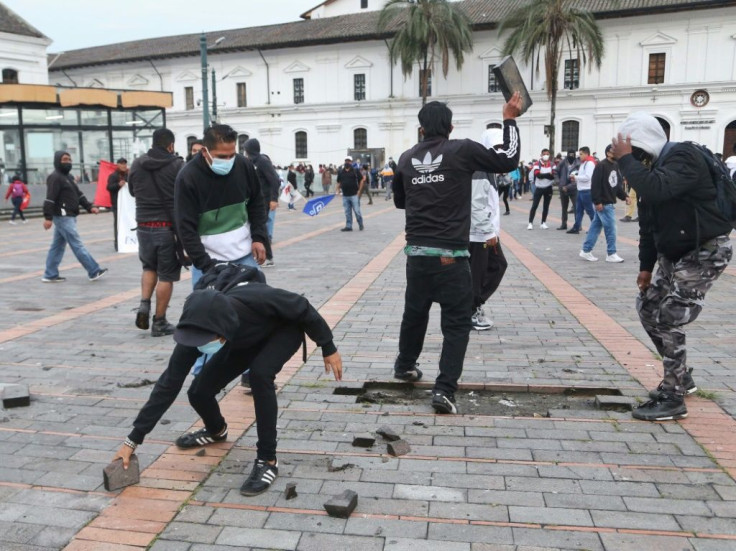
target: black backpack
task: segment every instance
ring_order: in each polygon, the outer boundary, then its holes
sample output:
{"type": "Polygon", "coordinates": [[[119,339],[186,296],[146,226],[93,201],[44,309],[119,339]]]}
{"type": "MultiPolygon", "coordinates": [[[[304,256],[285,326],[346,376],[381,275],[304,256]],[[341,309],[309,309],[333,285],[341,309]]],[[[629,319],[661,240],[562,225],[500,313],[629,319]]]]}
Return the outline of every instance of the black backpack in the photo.
{"type": "MultiPolygon", "coordinates": [[[[717,192],[715,202],[719,211],[728,222],[736,229],[736,183],[732,177],[730,171],[723,161],[717,158],[706,146],[690,141],[680,142],[688,145],[696,149],[705,162],[708,167],[712,180],[717,192]]],[[[667,142],[664,147],[660,156],[660,161],[668,154],[670,149],[677,142],[667,142]]]]}
{"type": "Polygon", "coordinates": [[[218,291],[225,292],[240,284],[253,282],[262,283],[266,283],[266,279],[262,271],[257,268],[226,262],[222,262],[217,264],[202,276],[195,286],[195,290],[208,289],[213,289],[218,291]]]}

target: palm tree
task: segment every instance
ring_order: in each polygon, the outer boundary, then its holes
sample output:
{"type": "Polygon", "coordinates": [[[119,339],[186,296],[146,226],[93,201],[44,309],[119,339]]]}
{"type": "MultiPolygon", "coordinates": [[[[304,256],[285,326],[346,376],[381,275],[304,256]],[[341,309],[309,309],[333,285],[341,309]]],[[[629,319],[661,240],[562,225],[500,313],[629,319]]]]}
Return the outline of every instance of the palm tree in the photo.
{"type": "Polygon", "coordinates": [[[472,51],[472,30],[469,18],[448,0],[389,0],[381,11],[378,21],[378,30],[382,32],[398,27],[389,47],[389,54],[392,65],[400,60],[402,73],[405,78],[411,75],[415,64],[419,64],[422,70],[421,90],[423,106],[426,102],[430,71],[436,55],[440,57],[443,76],[447,77],[451,56],[454,60],[459,71],[464,61],[464,53],[472,51]]]}
{"type": "Polygon", "coordinates": [[[500,28],[501,35],[507,29],[512,29],[503,47],[506,54],[519,54],[526,64],[534,63],[538,73],[540,56],[543,52],[547,94],[551,104],[549,131],[549,149],[554,152],[556,105],[558,86],[558,77],[564,51],[576,52],[578,60],[584,65],[590,60],[600,69],[604,50],[602,34],[592,14],[575,8],[572,0],[531,0],[510,13],[501,23],[500,28]]]}

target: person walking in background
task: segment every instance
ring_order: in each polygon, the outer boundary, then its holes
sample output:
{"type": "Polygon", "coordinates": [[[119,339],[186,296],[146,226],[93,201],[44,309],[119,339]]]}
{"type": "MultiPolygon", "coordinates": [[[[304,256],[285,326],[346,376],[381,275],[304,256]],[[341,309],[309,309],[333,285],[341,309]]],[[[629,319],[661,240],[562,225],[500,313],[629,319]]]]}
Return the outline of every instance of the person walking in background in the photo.
{"type": "Polygon", "coordinates": [[[278,207],[278,201],[280,193],[280,178],[268,156],[260,152],[260,143],[256,138],[251,138],[245,142],[244,147],[245,152],[248,158],[254,164],[260,183],[267,215],[267,222],[268,240],[265,244],[266,248],[266,260],[262,267],[273,267],[274,265],[272,245],[276,211],[278,207]]]}
{"type": "Polygon", "coordinates": [[[333,169],[330,166],[324,165],[321,170],[321,180],[324,193],[327,195],[330,193],[332,182],[333,169]]]}
{"type": "Polygon", "coordinates": [[[612,146],[608,145],[605,151],[606,158],[597,164],[594,170],[591,182],[591,197],[596,211],[579,256],[588,261],[598,261],[592,253],[602,228],[605,233],[607,249],[606,262],[619,263],[625,261],[617,254],[616,241],[616,230],[615,207],[617,197],[628,202],[628,198],[623,189],[622,179],[618,170],[618,166],[613,157],[612,146]]]}
{"type": "Polygon", "coordinates": [[[142,264],[141,287],[141,299],[134,323],[140,330],[148,330],[150,325],[152,338],[173,334],[174,326],[167,321],[166,314],[173,292],[174,283],[180,280],[181,264],[177,254],[177,246],[175,238],[174,210],[175,181],[185,162],[174,153],[175,136],[170,129],[161,128],[154,131],[152,138],[152,147],[147,153],[135,159],[130,169],[129,182],[129,191],[136,201],[136,215],[139,258],[142,264]],[[155,311],[152,325],[150,321],[151,300],[155,292],[156,299],[155,311]]]}
{"type": "Polygon", "coordinates": [[[78,261],[84,266],[90,281],[97,281],[109,270],[100,267],[85,247],[78,233],[76,221],[80,205],[91,213],[96,214],[100,211],[88,201],[78,187],[70,173],[73,166],[71,155],[65,151],[57,151],[54,155],[54,170],[47,178],[47,193],[43,208],[44,216],[44,230],[54,228],[53,239],[47,256],[45,270],[41,281],[48,283],[62,282],[67,279],[59,275],[59,267],[68,243],[78,261]]]}
{"type": "MultiPolygon", "coordinates": [[[[498,192],[493,183],[492,175],[482,171],[473,173],[472,184],[470,240],[469,246],[470,262],[473,290],[473,314],[471,318],[472,328],[479,331],[491,329],[494,323],[486,317],[484,305],[497,289],[506,271],[508,264],[503,253],[499,239],[500,229],[500,205],[498,192]]],[[[503,148],[503,133],[501,129],[494,128],[485,130],[480,141],[487,148],[503,148]]]]}
{"type": "Polygon", "coordinates": [[[532,231],[533,227],[533,223],[539,203],[543,198],[543,204],[540,228],[544,230],[548,228],[546,221],[553,192],[554,176],[554,167],[550,157],[550,151],[546,148],[541,151],[540,160],[532,167],[532,171],[534,184],[533,201],[530,211],[527,229],[532,231]]]}
{"type": "MultiPolygon", "coordinates": [[[[296,191],[298,188],[297,179],[297,175],[293,165],[288,166],[287,178],[287,182],[291,187],[291,191],[296,191]]],[[[288,204],[288,211],[296,211],[293,200],[294,195],[292,192],[291,196],[292,200],[288,204]]]]}
{"type": "Polygon", "coordinates": [[[574,177],[579,168],[580,163],[576,156],[575,150],[568,150],[565,158],[560,161],[559,168],[559,187],[561,207],[561,225],[556,229],[561,230],[567,230],[567,224],[570,204],[574,213],[577,196],[577,186],[574,177]]]}
{"type": "Polygon", "coordinates": [[[591,191],[591,186],[592,176],[595,169],[595,163],[590,154],[590,149],[585,146],[579,149],[580,166],[576,174],[572,174],[572,180],[576,183],[577,191],[575,218],[573,227],[565,233],[572,234],[579,234],[582,228],[583,217],[586,213],[592,222],[595,215],[595,211],[593,205],[591,191]]]}
{"type": "Polygon", "coordinates": [[[113,213],[114,229],[114,249],[118,252],[118,212],[117,207],[118,201],[118,194],[121,188],[127,183],[128,175],[128,166],[126,158],[119,158],[116,163],[117,165],[116,170],[108,176],[107,184],[106,188],[110,195],[111,209],[113,213]]]}
{"type": "Polygon", "coordinates": [[[311,188],[314,181],[315,175],[313,168],[311,164],[308,164],[304,172],[304,177],[305,197],[308,198],[315,195],[311,188]]]}
{"type": "Polygon", "coordinates": [[[22,182],[20,175],[16,173],[13,177],[5,196],[6,201],[10,200],[13,206],[13,212],[9,222],[12,226],[16,224],[15,219],[18,214],[23,223],[28,223],[21,209],[22,204],[25,196],[29,194],[28,188],[24,182],[22,182]]]}
{"type": "Polygon", "coordinates": [[[358,199],[365,193],[368,199],[368,205],[372,205],[373,203],[370,187],[370,165],[365,164],[360,168],[360,172],[362,183],[358,195],[358,199]]]}
{"type": "Polygon", "coordinates": [[[380,173],[383,183],[385,190],[385,201],[391,200],[392,193],[393,189],[394,172],[389,163],[386,163],[384,167],[380,173]]]}
{"type": "Polygon", "coordinates": [[[497,187],[497,193],[503,201],[505,208],[504,215],[510,215],[509,200],[509,193],[513,191],[511,191],[512,180],[507,175],[501,174],[497,174],[493,176],[497,187]]]}
{"type": "Polygon", "coordinates": [[[352,231],[353,219],[353,212],[359,225],[360,232],[364,230],[363,218],[360,210],[359,195],[365,184],[365,180],[358,169],[353,168],[353,161],[351,156],[346,156],[344,166],[338,172],[337,178],[336,193],[342,192],[343,198],[343,204],[346,220],[346,226],[339,231],[348,232],[352,231]]]}

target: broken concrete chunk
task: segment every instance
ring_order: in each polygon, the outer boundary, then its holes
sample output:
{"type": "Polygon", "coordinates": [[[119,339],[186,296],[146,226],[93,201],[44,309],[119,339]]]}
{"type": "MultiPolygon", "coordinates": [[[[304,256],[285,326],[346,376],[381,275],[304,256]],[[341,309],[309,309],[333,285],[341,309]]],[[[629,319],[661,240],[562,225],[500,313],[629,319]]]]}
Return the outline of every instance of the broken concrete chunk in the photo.
{"type": "Polygon", "coordinates": [[[395,441],[401,439],[400,435],[396,433],[393,429],[387,426],[381,426],[376,432],[383,437],[386,441],[395,441]]]}
{"type": "Polygon", "coordinates": [[[103,474],[104,486],[107,491],[114,491],[124,487],[138,483],[140,479],[139,461],[135,454],[131,456],[129,466],[126,471],[123,467],[123,463],[122,458],[116,460],[106,466],[103,470],[103,474]]]}
{"type": "Polygon", "coordinates": [[[2,399],[2,407],[6,408],[25,407],[30,405],[30,394],[27,386],[22,384],[4,383],[0,383],[0,399],[2,399]]]}
{"type": "Polygon", "coordinates": [[[324,502],[324,507],[330,516],[338,518],[349,518],[350,515],[357,506],[358,498],[358,494],[351,490],[345,490],[342,494],[335,496],[325,503],[324,502]]]}
{"type": "Polygon", "coordinates": [[[373,446],[375,442],[375,438],[372,434],[368,433],[362,433],[364,434],[355,435],[353,440],[352,445],[356,447],[362,447],[367,448],[373,446]]]}
{"type": "Polygon", "coordinates": [[[296,489],[297,483],[291,482],[286,484],[286,487],[284,491],[284,499],[289,500],[296,498],[298,495],[296,489]]]}
{"type": "Polygon", "coordinates": [[[393,442],[389,442],[387,446],[388,453],[393,456],[399,456],[404,455],[410,452],[411,450],[409,443],[407,441],[399,439],[393,442]]]}

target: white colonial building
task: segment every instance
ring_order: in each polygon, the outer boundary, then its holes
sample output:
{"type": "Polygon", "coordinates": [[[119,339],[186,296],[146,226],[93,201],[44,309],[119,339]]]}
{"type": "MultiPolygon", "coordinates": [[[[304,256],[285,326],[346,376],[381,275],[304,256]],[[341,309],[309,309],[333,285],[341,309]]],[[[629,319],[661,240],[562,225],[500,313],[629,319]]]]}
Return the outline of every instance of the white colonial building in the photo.
{"type": "Polygon", "coordinates": [[[28,84],[48,84],[47,55],[47,47],[53,42],[23,19],[0,3],[0,74],[2,83],[11,84],[23,83],[28,84]]]}
{"type": "MultiPolygon", "coordinates": [[[[303,14],[301,22],[207,33],[209,68],[215,71],[217,120],[232,125],[244,137],[257,137],[276,163],[307,161],[314,163],[339,162],[347,151],[373,155],[376,161],[399,153],[417,142],[417,112],[421,105],[418,69],[407,80],[388,62],[387,36],[376,31],[376,19],[384,0],[328,0],[303,14]]],[[[602,151],[620,122],[632,111],[647,110],[664,122],[673,140],[696,140],[722,152],[736,144],[736,0],[579,0],[579,7],[594,12],[602,29],[606,48],[602,68],[589,70],[569,51],[559,78],[556,130],[557,151],[587,145],[594,151],[602,151]]],[[[181,153],[186,142],[202,135],[202,78],[199,35],[182,35],[77,50],[49,56],[49,84],[172,91],[175,105],[167,113],[167,125],[176,133],[181,153]]],[[[502,99],[490,70],[502,57],[503,39],[497,31],[498,22],[521,0],[466,0],[459,2],[474,24],[474,49],[459,72],[453,66],[445,80],[436,65],[431,84],[431,98],[448,102],[454,113],[454,137],[478,138],[485,127],[501,122],[502,99]]],[[[535,104],[520,120],[523,159],[530,160],[549,142],[543,129],[549,121],[549,105],[541,76],[530,68],[521,66],[535,104]]],[[[211,73],[208,78],[210,104],[213,97],[211,73]]],[[[238,24],[238,13],[232,13],[231,22],[238,24]]],[[[247,10],[242,10],[242,22],[247,24],[247,10]]]]}

